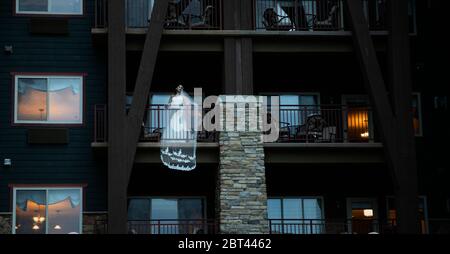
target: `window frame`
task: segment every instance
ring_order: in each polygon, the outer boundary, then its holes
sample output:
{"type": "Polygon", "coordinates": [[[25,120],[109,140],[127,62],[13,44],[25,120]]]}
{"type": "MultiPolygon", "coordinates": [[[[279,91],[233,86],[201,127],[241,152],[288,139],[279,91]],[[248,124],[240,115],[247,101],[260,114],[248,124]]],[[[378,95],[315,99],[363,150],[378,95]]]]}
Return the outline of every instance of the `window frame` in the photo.
{"type": "Polygon", "coordinates": [[[181,199],[198,199],[202,201],[203,205],[202,211],[203,219],[206,220],[208,219],[207,212],[208,212],[207,207],[207,197],[205,196],[129,196],[127,199],[127,212],[130,200],[142,199],[149,200],[150,202],[150,221],[155,220],[159,220],[151,218],[152,202],[153,199],[173,199],[177,200],[177,202],[181,199]]]}
{"type": "Polygon", "coordinates": [[[323,217],[319,220],[325,220],[325,214],[324,197],[322,196],[270,196],[266,199],[273,199],[280,200],[281,202],[281,206],[280,206],[282,218],[270,218],[267,216],[269,220],[305,220],[304,218],[300,219],[290,218],[284,218],[283,204],[283,200],[288,199],[297,199],[302,201],[306,199],[320,199],[321,207],[322,205],[321,213],[321,217],[323,217]]]}
{"type": "Polygon", "coordinates": [[[11,233],[16,235],[16,228],[15,230],[16,220],[16,199],[17,191],[25,190],[38,191],[45,191],[46,199],[45,226],[46,226],[45,230],[45,234],[48,235],[48,192],[51,190],[80,190],[80,206],[79,229],[79,234],[83,234],[83,223],[84,201],[84,192],[83,190],[85,186],[81,185],[67,185],[53,186],[49,185],[49,186],[44,185],[40,186],[22,186],[18,185],[16,186],[12,186],[12,204],[11,208],[12,218],[11,229],[12,229],[11,233]]]}
{"type": "Polygon", "coordinates": [[[12,77],[12,107],[11,126],[37,126],[41,127],[50,126],[55,127],[59,126],[76,127],[80,127],[85,125],[86,94],[85,91],[86,73],[28,73],[11,73],[12,77]],[[76,78],[81,80],[80,89],[80,117],[78,122],[68,122],[60,121],[56,122],[42,121],[38,121],[18,120],[17,116],[18,110],[18,78],[45,78],[47,79],[56,78],[76,78]]]}
{"type": "Polygon", "coordinates": [[[43,12],[39,11],[20,11],[19,8],[19,2],[22,0],[14,0],[14,16],[36,16],[43,17],[47,16],[52,17],[84,17],[84,16],[86,12],[86,7],[85,0],[81,0],[81,12],[79,13],[73,13],[55,12],[51,12],[49,11],[50,5],[52,0],[47,0],[48,6],[47,11],[43,12]]]}

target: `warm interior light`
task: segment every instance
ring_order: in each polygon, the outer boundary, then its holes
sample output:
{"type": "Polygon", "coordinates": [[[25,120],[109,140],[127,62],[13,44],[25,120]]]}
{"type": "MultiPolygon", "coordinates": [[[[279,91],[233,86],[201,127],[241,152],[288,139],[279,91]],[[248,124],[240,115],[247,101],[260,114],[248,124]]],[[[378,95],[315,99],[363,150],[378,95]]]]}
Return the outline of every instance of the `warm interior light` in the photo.
{"type": "Polygon", "coordinates": [[[39,230],[40,229],[38,225],[36,224],[31,228],[34,230],[39,230]]]}
{"type": "Polygon", "coordinates": [[[373,209],[364,209],[364,211],[363,212],[365,217],[373,217],[373,209]]]}
{"type": "Polygon", "coordinates": [[[61,226],[57,224],[57,225],[54,226],[54,229],[57,230],[61,230],[61,226]]]}
{"type": "Polygon", "coordinates": [[[34,216],[33,219],[34,222],[37,223],[41,223],[45,221],[45,217],[38,216],[34,216]]]}
{"type": "Polygon", "coordinates": [[[364,138],[368,138],[369,137],[369,133],[367,132],[363,132],[365,133],[361,133],[361,137],[364,138]]]}

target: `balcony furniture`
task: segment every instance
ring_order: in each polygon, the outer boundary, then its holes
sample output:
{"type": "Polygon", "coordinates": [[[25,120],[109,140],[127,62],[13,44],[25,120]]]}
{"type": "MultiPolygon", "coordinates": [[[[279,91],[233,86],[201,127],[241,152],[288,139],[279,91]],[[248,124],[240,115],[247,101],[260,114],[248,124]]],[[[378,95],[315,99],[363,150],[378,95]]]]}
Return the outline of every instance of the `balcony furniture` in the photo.
{"type": "Polygon", "coordinates": [[[167,29],[174,29],[178,28],[179,29],[186,28],[187,26],[184,16],[182,15],[181,0],[180,2],[170,1],[169,4],[166,18],[164,27],[167,29]]]}
{"type": "Polygon", "coordinates": [[[266,30],[271,31],[277,30],[280,31],[289,31],[293,29],[294,27],[291,22],[288,22],[292,24],[282,24],[283,21],[287,19],[289,20],[289,16],[282,16],[277,13],[273,8],[268,8],[264,11],[263,18],[263,24],[266,30]]]}
{"type": "Polygon", "coordinates": [[[337,23],[338,11],[339,10],[337,2],[334,3],[336,4],[331,4],[331,2],[327,3],[330,5],[331,5],[330,11],[329,12],[325,19],[318,19],[320,18],[317,14],[314,18],[314,28],[325,29],[332,29],[337,27],[337,23]]]}
{"type": "Polygon", "coordinates": [[[213,16],[213,12],[214,8],[212,5],[208,5],[205,9],[202,16],[192,15],[190,15],[190,20],[192,20],[192,18],[197,18],[201,20],[197,22],[190,23],[190,27],[193,29],[207,29],[212,27],[213,26],[212,22],[213,16]]]}
{"type": "Polygon", "coordinates": [[[155,128],[157,129],[150,128],[143,126],[143,133],[142,137],[143,141],[155,142],[159,142],[161,138],[162,134],[162,128],[155,128]],[[154,130],[151,130],[152,129],[154,130]]]}
{"type": "Polygon", "coordinates": [[[317,142],[323,139],[324,128],[326,127],[326,122],[323,118],[319,113],[314,113],[307,116],[305,124],[300,126],[298,129],[296,136],[297,139],[304,140],[308,142],[310,141],[317,142]]]}

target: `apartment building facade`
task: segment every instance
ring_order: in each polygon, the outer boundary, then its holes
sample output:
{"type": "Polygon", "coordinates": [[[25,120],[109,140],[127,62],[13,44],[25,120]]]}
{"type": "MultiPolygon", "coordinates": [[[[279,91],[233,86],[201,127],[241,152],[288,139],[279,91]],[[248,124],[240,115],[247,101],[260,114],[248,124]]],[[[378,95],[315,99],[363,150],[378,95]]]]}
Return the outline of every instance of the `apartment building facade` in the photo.
{"type": "Polygon", "coordinates": [[[430,48],[435,29],[444,26],[436,21],[442,10],[441,1],[335,0],[74,0],[67,1],[32,0],[14,0],[0,3],[0,42],[4,51],[0,56],[0,101],[2,105],[0,127],[0,233],[31,234],[88,233],[182,234],[241,233],[301,234],[382,233],[447,233],[450,228],[450,197],[448,165],[442,146],[450,139],[446,131],[448,94],[438,81],[439,71],[431,56],[439,50],[430,48]],[[191,95],[195,88],[202,88],[202,96],[239,95],[268,96],[270,106],[279,100],[278,123],[280,136],[276,142],[262,142],[261,132],[219,131],[199,130],[197,134],[197,166],[193,171],[185,172],[169,169],[161,163],[160,152],[162,134],[169,124],[167,104],[179,83],[191,95]]]}

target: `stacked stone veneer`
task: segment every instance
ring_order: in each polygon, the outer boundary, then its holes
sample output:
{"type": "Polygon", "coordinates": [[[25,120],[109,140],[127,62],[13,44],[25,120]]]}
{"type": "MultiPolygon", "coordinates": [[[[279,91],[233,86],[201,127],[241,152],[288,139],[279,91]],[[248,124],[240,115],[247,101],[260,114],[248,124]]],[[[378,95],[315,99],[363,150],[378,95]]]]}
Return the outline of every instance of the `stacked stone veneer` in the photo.
{"type": "MultiPolygon", "coordinates": [[[[265,175],[264,152],[262,140],[262,136],[260,131],[239,131],[233,128],[228,128],[224,131],[221,131],[219,136],[220,154],[220,159],[218,177],[218,208],[218,216],[220,224],[220,232],[227,234],[264,234],[269,232],[269,227],[267,217],[267,199],[265,175]]],[[[235,110],[233,107],[227,107],[224,116],[230,116],[233,110],[235,111],[235,118],[227,117],[221,121],[225,125],[231,121],[244,121],[247,127],[254,127],[255,122],[248,122],[248,117],[244,120],[244,116],[249,114],[248,108],[238,106],[235,110]],[[244,114],[239,116],[236,112],[244,114]]]]}

